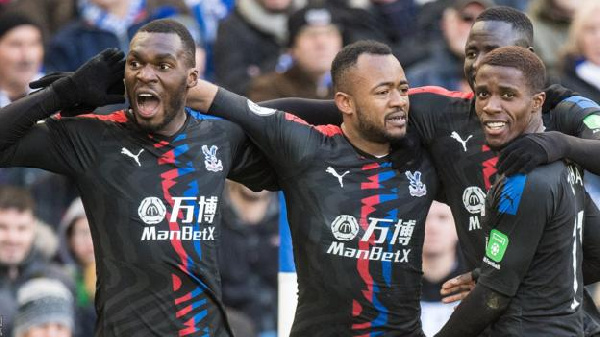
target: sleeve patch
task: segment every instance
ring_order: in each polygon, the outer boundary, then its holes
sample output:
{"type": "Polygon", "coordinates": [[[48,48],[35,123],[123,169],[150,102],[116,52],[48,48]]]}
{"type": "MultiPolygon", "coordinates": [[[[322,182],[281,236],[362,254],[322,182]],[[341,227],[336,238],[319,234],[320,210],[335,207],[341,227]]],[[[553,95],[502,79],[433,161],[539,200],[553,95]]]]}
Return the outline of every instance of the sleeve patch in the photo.
{"type": "Polygon", "coordinates": [[[590,129],[596,129],[600,128],[600,116],[595,114],[593,114],[588,116],[583,120],[583,121],[586,126],[590,129]]]}
{"type": "Polygon", "coordinates": [[[563,101],[570,102],[571,102],[583,109],[595,107],[593,108],[600,108],[600,106],[595,102],[585,97],[579,96],[572,96],[567,98],[563,101]]]}
{"type": "Polygon", "coordinates": [[[499,212],[505,214],[516,215],[519,207],[520,202],[524,189],[526,180],[526,176],[523,174],[518,174],[513,176],[506,178],[501,194],[498,209],[499,212]]]}
{"type": "Polygon", "coordinates": [[[505,253],[509,243],[509,239],[506,235],[499,231],[494,228],[490,233],[489,241],[486,250],[486,256],[493,261],[497,263],[501,262],[505,253]]]}

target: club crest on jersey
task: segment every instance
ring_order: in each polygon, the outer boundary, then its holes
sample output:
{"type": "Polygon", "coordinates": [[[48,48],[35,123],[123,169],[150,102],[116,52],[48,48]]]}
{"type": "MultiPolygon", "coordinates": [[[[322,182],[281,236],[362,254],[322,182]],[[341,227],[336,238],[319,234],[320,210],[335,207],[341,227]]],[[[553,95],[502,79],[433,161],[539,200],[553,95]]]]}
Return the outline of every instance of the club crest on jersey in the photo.
{"type": "Polygon", "coordinates": [[[426,186],[421,180],[421,172],[416,170],[413,174],[411,171],[405,171],[405,174],[409,181],[410,182],[409,189],[411,196],[421,197],[427,194],[426,186]]]}
{"type": "Polygon", "coordinates": [[[143,199],[138,208],[138,214],[141,220],[146,224],[151,225],[159,223],[165,218],[166,212],[166,208],[162,200],[156,197],[148,197],[143,199]]]}
{"type": "Polygon", "coordinates": [[[335,218],[331,225],[331,229],[334,236],[337,240],[348,241],[354,239],[358,233],[359,227],[357,220],[354,216],[346,215],[340,215],[335,218]]]}
{"type": "Polygon", "coordinates": [[[223,166],[221,161],[216,156],[218,149],[217,145],[212,145],[210,148],[206,145],[202,145],[202,151],[205,157],[205,166],[208,171],[217,172],[223,170],[223,166]]]}

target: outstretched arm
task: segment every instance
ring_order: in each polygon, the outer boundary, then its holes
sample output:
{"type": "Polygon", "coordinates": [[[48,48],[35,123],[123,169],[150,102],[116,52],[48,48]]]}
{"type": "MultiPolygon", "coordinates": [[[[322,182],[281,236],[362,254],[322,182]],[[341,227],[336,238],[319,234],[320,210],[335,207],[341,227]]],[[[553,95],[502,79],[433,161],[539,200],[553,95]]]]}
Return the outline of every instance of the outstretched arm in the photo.
{"type": "Polygon", "coordinates": [[[325,125],[330,124],[337,125],[341,125],[342,121],[342,113],[338,110],[334,100],[325,100],[298,98],[281,98],[257,103],[261,106],[288,112],[304,120],[313,125],[325,125]]]}

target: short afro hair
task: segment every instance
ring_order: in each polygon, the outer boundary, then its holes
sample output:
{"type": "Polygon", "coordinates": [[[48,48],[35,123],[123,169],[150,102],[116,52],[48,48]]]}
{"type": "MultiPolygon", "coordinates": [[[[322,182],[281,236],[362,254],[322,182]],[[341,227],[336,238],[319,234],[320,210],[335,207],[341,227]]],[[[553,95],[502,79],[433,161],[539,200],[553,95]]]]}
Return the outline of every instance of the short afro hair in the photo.
{"type": "Polygon", "coordinates": [[[543,62],[537,55],[526,48],[513,46],[508,47],[503,47],[495,49],[484,56],[478,68],[481,69],[484,65],[497,66],[517,69],[522,72],[529,88],[530,88],[530,92],[537,93],[543,91],[546,81],[546,70],[543,62]]]}
{"type": "Polygon", "coordinates": [[[364,54],[379,55],[392,55],[392,50],[387,45],[373,40],[363,40],[350,44],[339,51],[332,62],[331,73],[334,90],[338,91],[342,91],[341,88],[344,84],[344,78],[346,74],[351,67],[355,66],[360,55],[364,54]]]}
{"type": "Polygon", "coordinates": [[[480,13],[475,22],[497,21],[506,23],[512,25],[513,29],[521,33],[522,37],[521,41],[519,41],[519,46],[524,47],[531,47],[533,43],[534,32],[532,23],[528,17],[522,12],[514,8],[503,6],[498,6],[489,8],[480,13]]]}
{"type": "Polygon", "coordinates": [[[141,27],[137,32],[159,33],[174,34],[178,35],[182,42],[187,65],[192,68],[196,66],[195,58],[196,50],[196,45],[192,36],[186,27],[182,24],[170,19],[158,19],[160,20],[155,20],[141,27]]]}

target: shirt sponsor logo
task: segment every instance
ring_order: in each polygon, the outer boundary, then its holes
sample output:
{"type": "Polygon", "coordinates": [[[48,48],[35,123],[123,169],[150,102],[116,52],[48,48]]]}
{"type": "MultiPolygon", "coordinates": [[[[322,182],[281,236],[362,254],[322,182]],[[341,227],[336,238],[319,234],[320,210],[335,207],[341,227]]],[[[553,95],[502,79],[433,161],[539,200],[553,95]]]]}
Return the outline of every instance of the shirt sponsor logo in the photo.
{"type": "Polygon", "coordinates": [[[509,243],[509,238],[504,234],[496,229],[494,229],[490,232],[489,241],[486,248],[486,257],[493,261],[497,263],[501,262],[506,251],[507,247],[509,243]]]}
{"type": "Polygon", "coordinates": [[[413,174],[411,171],[405,171],[405,174],[408,179],[410,183],[409,187],[409,191],[411,196],[421,197],[425,195],[426,195],[427,192],[425,184],[421,181],[421,172],[416,170],[413,174]]]}
{"type": "Polygon", "coordinates": [[[464,206],[467,211],[472,214],[479,214],[485,217],[485,201],[486,195],[480,187],[474,186],[466,188],[463,192],[462,198],[464,206]]]}
{"type": "Polygon", "coordinates": [[[346,241],[354,239],[358,233],[359,227],[357,220],[353,216],[347,215],[342,215],[335,218],[331,225],[331,229],[334,236],[337,240],[346,241]]]}
{"type": "Polygon", "coordinates": [[[202,151],[205,157],[205,166],[208,171],[217,172],[223,170],[223,166],[221,161],[216,156],[218,149],[217,145],[212,145],[210,148],[206,145],[202,145],[202,151]]]}
{"type": "Polygon", "coordinates": [[[337,173],[334,168],[330,167],[327,167],[326,172],[331,174],[338,179],[339,182],[341,187],[343,188],[343,178],[346,174],[350,173],[350,171],[346,171],[342,174],[341,175],[337,173]]]}
{"type": "Polygon", "coordinates": [[[162,200],[156,197],[148,197],[143,200],[138,208],[138,214],[143,221],[150,226],[145,227],[142,234],[141,241],[151,241],[174,240],[188,241],[197,240],[214,240],[214,235],[215,227],[212,225],[218,209],[218,196],[213,196],[207,197],[202,196],[198,197],[173,197],[173,210],[169,219],[170,222],[178,222],[181,226],[181,230],[158,230],[154,225],[164,221],[166,214],[166,208],[162,200]],[[209,224],[200,229],[198,224],[209,224]]]}
{"type": "MultiPolygon", "coordinates": [[[[391,251],[384,251],[383,247],[374,246],[367,249],[359,249],[346,246],[346,242],[339,242],[352,240],[357,237],[359,229],[357,220],[353,216],[345,215],[336,217],[331,226],[333,235],[338,241],[333,241],[327,250],[327,254],[335,255],[359,259],[363,259],[401,263],[409,263],[410,248],[402,248],[391,251]],[[340,231],[344,227],[344,232],[340,231]]],[[[416,224],[416,220],[410,220],[404,221],[401,219],[397,221],[391,219],[373,218],[369,218],[369,225],[359,240],[364,242],[368,242],[381,245],[388,247],[395,244],[406,246],[410,243],[414,230],[416,224]]]]}
{"type": "Polygon", "coordinates": [[[451,134],[451,138],[455,139],[455,140],[461,144],[464,150],[464,152],[467,152],[467,148],[466,143],[474,136],[470,135],[464,140],[461,138],[459,134],[455,131],[454,130],[451,134]]]}
{"type": "Polygon", "coordinates": [[[247,100],[249,109],[255,114],[259,116],[269,116],[275,114],[276,110],[274,109],[262,107],[253,102],[249,100],[247,100]]]}

